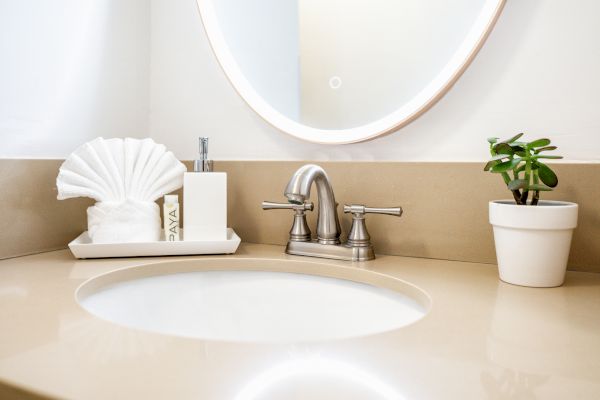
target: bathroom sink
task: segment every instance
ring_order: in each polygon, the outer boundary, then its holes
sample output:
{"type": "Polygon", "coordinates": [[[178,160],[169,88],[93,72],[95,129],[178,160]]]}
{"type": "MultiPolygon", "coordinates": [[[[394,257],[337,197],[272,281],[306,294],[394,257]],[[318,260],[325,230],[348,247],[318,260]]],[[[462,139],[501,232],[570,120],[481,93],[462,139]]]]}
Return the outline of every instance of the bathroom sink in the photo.
{"type": "MultiPolygon", "coordinates": [[[[89,312],[103,319],[126,326],[158,333],[214,340],[250,342],[296,342],[337,339],[362,336],[394,330],[413,323],[425,315],[427,307],[427,296],[417,288],[404,282],[388,277],[387,288],[350,280],[292,272],[244,270],[249,262],[251,268],[260,268],[260,264],[274,270],[273,263],[288,264],[288,270],[302,270],[302,262],[264,260],[264,262],[237,260],[206,262],[202,261],[171,263],[173,269],[157,264],[125,269],[102,275],[83,284],[77,292],[78,302],[89,312]]],[[[354,280],[371,281],[382,281],[382,275],[352,267],[354,280]]],[[[323,268],[319,272],[340,275],[339,268],[323,268]]]]}

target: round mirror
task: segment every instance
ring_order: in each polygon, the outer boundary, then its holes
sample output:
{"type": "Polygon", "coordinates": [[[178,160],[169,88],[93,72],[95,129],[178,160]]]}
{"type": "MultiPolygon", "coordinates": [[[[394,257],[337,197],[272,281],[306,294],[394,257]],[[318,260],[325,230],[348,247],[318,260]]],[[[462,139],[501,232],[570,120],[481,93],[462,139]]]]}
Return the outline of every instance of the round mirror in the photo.
{"type": "Polygon", "coordinates": [[[371,139],[398,129],[416,118],[436,102],[462,73],[483,43],[497,19],[505,0],[253,0],[197,0],[204,25],[214,52],[230,81],[241,96],[258,114],[275,127],[298,138],[320,143],[352,143],[371,139]]]}

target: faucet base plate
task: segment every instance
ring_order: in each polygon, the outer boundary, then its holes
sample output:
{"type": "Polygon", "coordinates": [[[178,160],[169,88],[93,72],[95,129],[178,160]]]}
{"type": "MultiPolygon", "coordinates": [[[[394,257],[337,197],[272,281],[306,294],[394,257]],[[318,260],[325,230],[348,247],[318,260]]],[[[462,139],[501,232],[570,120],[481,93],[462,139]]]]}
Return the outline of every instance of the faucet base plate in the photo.
{"type": "Polygon", "coordinates": [[[285,251],[287,254],[294,255],[316,257],[331,259],[350,261],[366,261],[374,259],[375,255],[372,246],[356,247],[352,247],[344,244],[330,245],[324,245],[314,241],[307,242],[289,241],[285,251]]]}

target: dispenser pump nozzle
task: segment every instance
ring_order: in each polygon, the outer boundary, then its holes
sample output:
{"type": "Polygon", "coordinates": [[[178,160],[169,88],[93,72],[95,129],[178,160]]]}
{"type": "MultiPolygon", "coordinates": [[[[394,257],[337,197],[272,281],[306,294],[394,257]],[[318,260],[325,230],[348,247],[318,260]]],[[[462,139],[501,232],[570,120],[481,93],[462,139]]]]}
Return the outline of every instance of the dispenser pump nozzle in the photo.
{"type": "Polygon", "coordinates": [[[194,161],[194,172],[213,172],[213,161],[208,159],[208,137],[199,137],[199,159],[194,161]]]}

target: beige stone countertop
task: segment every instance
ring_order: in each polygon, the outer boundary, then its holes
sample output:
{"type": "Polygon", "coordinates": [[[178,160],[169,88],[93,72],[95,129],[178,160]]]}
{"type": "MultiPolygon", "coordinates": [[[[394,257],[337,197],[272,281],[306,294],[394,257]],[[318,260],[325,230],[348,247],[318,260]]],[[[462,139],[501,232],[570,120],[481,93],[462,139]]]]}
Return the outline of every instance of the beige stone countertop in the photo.
{"type": "Polygon", "coordinates": [[[365,263],[351,263],[285,255],[281,246],[242,244],[236,255],[224,256],[75,260],[67,250],[0,261],[0,398],[135,399],[363,399],[600,399],[600,274],[569,272],[564,287],[548,289],[523,288],[500,282],[494,265],[387,256],[365,263]],[[249,259],[253,270],[267,264],[271,270],[320,274],[385,285],[403,280],[425,291],[429,310],[425,317],[409,326],[379,334],[341,340],[300,343],[238,343],[195,339],[157,334],[117,325],[89,314],[76,302],[75,291],[86,280],[114,270],[130,267],[133,275],[158,268],[163,271],[222,268],[232,259],[249,259]],[[292,360],[316,357],[349,366],[347,375],[320,376],[316,374],[271,380],[272,388],[263,388],[261,397],[240,396],[241,391],[265,372],[292,360]],[[144,264],[165,263],[159,267],[144,264]]]}

